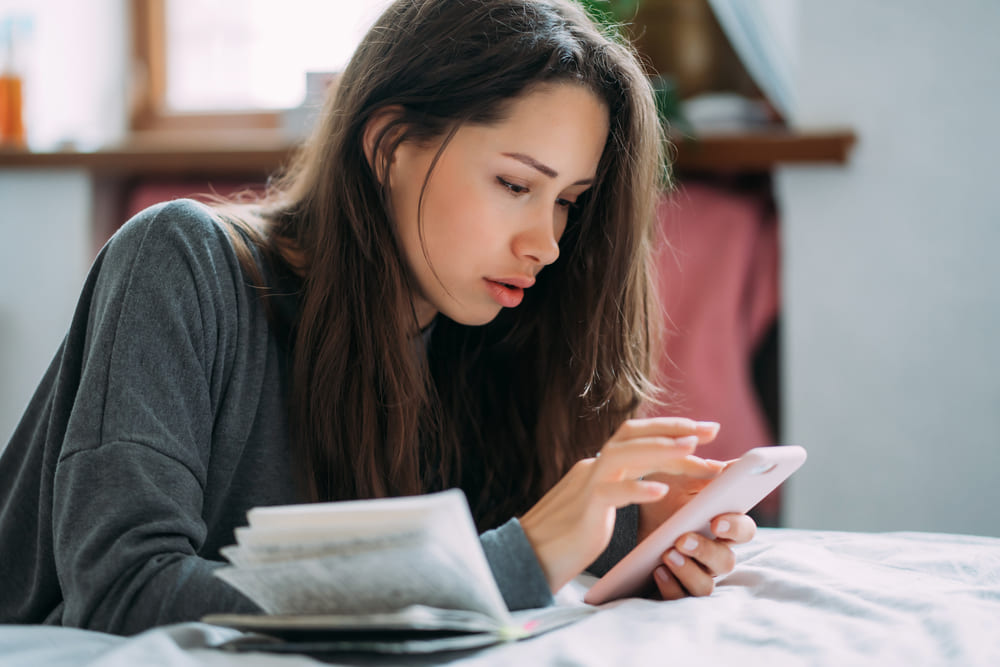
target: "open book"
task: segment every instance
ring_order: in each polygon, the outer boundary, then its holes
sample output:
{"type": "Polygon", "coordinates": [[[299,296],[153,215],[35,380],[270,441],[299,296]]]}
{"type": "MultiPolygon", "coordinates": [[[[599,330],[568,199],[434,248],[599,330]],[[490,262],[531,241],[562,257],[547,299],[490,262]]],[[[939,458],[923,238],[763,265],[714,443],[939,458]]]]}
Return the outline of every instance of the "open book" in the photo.
{"type": "Polygon", "coordinates": [[[508,611],[487,563],[464,494],[457,489],[422,496],[257,508],[248,511],[248,527],[236,529],[237,545],[224,548],[221,553],[233,565],[217,569],[216,574],[260,606],[265,614],[212,614],[202,620],[255,633],[233,641],[231,649],[309,652],[356,651],[411,653],[473,648],[527,637],[564,625],[596,609],[581,603],[515,612],[508,611]]]}

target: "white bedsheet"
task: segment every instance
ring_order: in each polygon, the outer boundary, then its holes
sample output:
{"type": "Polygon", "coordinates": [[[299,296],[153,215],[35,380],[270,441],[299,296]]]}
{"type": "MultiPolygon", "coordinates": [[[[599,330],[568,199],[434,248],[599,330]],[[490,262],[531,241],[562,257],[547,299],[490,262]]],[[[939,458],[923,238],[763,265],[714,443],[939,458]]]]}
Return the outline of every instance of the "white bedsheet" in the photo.
{"type": "MultiPolygon", "coordinates": [[[[236,631],[195,623],[172,626],[125,638],[67,628],[0,626],[0,666],[60,667],[79,664],[119,667],[156,664],[168,667],[217,666],[285,667],[323,664],[444,664],[466,666],[553,665],[861,665],[925,665],[1000,666],[1000,539],[929,533],[872,534],[764,529],[751,544],[740,547],[738,569],[721,580],[713,596],[666,603],[634,599],[607,605],[605,609],[572,625],[532,639],[470,653],[446,653],[422,658],[328,657],[325,663],[303,656],[230,653],[210,648],[234,636],[236,631]]],[[[581,597],[587,580],[581,578],[560,595],[581,597]]]]}

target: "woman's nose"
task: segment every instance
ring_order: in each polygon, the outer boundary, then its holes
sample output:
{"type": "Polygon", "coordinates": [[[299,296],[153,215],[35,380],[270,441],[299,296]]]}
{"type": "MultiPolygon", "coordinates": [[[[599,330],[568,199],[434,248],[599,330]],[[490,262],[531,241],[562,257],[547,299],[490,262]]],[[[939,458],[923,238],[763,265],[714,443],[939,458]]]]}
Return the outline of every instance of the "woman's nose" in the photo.
{"type": "Polygon", "coordinates": [[[556,226],[556,221],[550,212],[548,215],[537,216],[533,224],[522,231],[513,241],[513,250],[515,255],[542,266],[552,264],[559,257],[559,250],[556,226]]]}

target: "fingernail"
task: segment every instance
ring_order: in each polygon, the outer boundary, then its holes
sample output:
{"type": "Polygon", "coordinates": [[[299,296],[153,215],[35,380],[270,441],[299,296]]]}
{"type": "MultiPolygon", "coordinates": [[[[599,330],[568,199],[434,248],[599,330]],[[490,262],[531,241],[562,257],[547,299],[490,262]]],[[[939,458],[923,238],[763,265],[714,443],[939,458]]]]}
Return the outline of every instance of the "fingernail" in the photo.
{"type": "Polygon", "coordinates": [[[697,540],[694,538],[689,536],[683,543],[681,546],[682,549],[687,552],[693,552],[697,548],[698,544],[697,540]]]}
{"type": "Polygon", "coordinates": [[[669,581],[669,574],[665,566],[661,565],[654,570],[654,576],[658,579],[663,582],[669,581]]]}
{"type": "Polygon", "coordinates": [[[678,567],[684,565],[685,561],[682,555],[677,551],[672,549],[668,554],[668,559],[678,567]]]}
{"type": "Polygon", "coordinates": [[[720,535],[728,533],[731,527],[729,522],[726,520],[720,520],[716,525],[716,534],[720,535]]]}
{"type": "Polygon", "coordinates": [[[696,423],[697,428],[710,431],[716,431],[720,429],[721,425],[720,423],[711,421],[700,421],[696,423]]]}
{"type": "Polygon", "coordinates": [[[697,436],[692,435],[681,437],[676,439],[675,442],[678,446],[685,447],[693,447],[697,445],[699,441],[697,436]]]}

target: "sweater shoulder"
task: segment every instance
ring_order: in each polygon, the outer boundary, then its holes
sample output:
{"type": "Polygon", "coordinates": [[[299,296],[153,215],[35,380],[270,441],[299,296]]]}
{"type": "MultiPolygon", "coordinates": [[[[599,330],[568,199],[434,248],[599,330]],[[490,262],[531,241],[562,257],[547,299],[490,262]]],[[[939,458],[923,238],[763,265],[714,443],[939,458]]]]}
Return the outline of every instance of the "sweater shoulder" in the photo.
{"type": "Polygon", "coordinates": [[[232,247],[222,223],[209,207],[190,199],[179,199],[150,206],[129,219],[108,241],[106,249],[109,254],[133,254],[141,250],[174,247],[200,248],[213,253],[232,251],[232,247]]]}
{"type": "MultiPolygon", "coordinates": [[[[208,206],[189,199],[180,199],[154,205],[142,211],[126,222],[105,245],[100,262],[102,274],[122,277],[131,285],[133,281],[186,280],[194,279],[199,289],[214,287],[225,291],[238,290],[248,281],[226,223],[208,206]]],[[[260,254],[251,246],[258,270],[261,266],[260,254]]]]}

